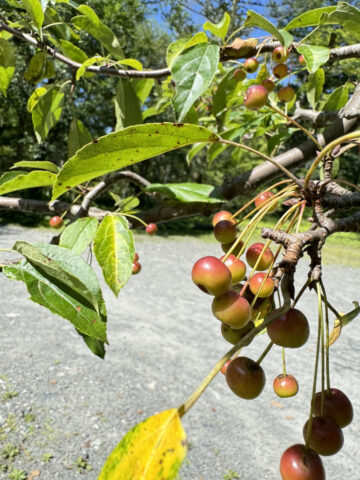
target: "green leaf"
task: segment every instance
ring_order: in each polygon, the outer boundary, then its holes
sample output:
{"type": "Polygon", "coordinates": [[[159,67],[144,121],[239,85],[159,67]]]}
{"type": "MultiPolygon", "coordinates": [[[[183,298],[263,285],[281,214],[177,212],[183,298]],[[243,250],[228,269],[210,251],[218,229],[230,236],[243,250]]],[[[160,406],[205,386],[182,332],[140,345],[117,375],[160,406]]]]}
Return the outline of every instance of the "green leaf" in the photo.
{"type": "Polygon", "coordinates": [[[211,196],[211,192],[214,190],[214,186],[210,185],[194,183],[170,183],[168,184],[152,184],[142,190],[146,192],[158,192],[178,201],[188,203],[196,202],[209,203],[221,203],[225,200],[211,196]]]}
{"type": "Polygon", "coordinates": [[[326,47],[319,46],[313,45],[302,45],[297,48],[297,52],[304,55],[305,60],[307,68],[310,73],[315,73],[317,69],[328,61],[330,53],[330,49],[326,47]]]}
{"type": "Polygon", "coordinates": [[[102,221],[98,228],[94,241],[94,252],[97,260],[103,272],[104,278],[106,282],[117,297],[121,289],[128,281],[132,273],[132,267],[135,251],[133,236],[129,228],[127,220],[121,216],[107,215],[102,221]]]}
{"type": "Polygon", "coordinates": [[[116,131],[123,129],[132,125],[135,125],[143,123],[139,100],[134,90],[131,82],[125,79],[119,79],[116,86],[116,95],[114,99],[115,105],[115,110],[117,122],[115,127],[116,131]]]}
{"type": "Polygon", "coordinates": [[[80,30],[84,30],[98,40],[115,58],[120,59],[124,57],[123,51],[117,38],[110,28],[103,23],[92,8],[86,5],[79,5],[78,10],[84,15],[77,16],[72,18],[72,23],[80,30]]]}
{"type": "Polygon", "coordinates": [[[78,330],[76,330],[82,337],[84,341],[87,346],[92,352],[93,353],[100,358],[104,359],[105,355],[105,346],[103,341],[96,339],[84,334],[78,330]]]}
{"type": "Polygon", "coordinates": [[[214,35],[221,38],[223,41],[227,34],[229,26],[230,26],[230,16],[225,12],[222,19],[219,23],[215,24],[209,21],[205,22],[202,29],[210,31],[213,35],[214,35]]]}
{"type": "MultiPolygon", "coordinates": [[[[332,169],[331,174],[332,178],[336,178],[339,172],[340,168],[340,158],[338,157],[336,157],[333,161],[332,169]]],[[[323,168],[320,168],[319,173],[320,180],[324,180],[324,173],[323,168]]]]}
{"type": "MultiPolygon", "coordinates": [[[[329,7],[324,7],[312,10],[308,10],[299,16],[290,21],[284,29],[289,30],[296,28],[302,28],[312,26],[316,26],[321,24],[320,21],[323,14],[328,14],[336,10],[336,6],[327,6],[329,7]]],[[[332,22],[335,23],[337,22],[332,22]]]]}
{"type": "Polygon", "coordinates": [[[208,88],[216,72],[219,60],[219,46],[206,43],[200,43],[180,54],[174,61],[171,67],[171,72],[176,85],[176,94],[172,102],[178,121],[182,121],[194,103],[208,88]]]}
{"type": "Polygon", "coordinates": [[[246,20],[243,27],[257,27],[265,31],[270,33],[273,37],[280,41],[282,45],[287,49],[292,42],[292,37],[287,33],[282,33],[282,31],[278,29],[268,20],[259,14],[252,10],[248,10],[246,20]]]}
{"type": "Polygon", "coordinates": [[[333,91],[327,100],[325,104],[322,109],[324,111],[337,111],[341,109],[341,108],[345,106],[348,100],[349,92],[349,84],[344,85],[340,86],[333,91]]]}
{"type": "Polygon", "coordinates": [[[196,144],[187,152],[186,159],[188,165],[190,165],[192,161],[192,160],[202,149],[206,147],[207,144],[205,143],[200,143],[196,144]]]}
{"type": "Polygon", "coordinates": [[[73,296],[73,292],[63,285],[49,278],[24,259],[20,263],[13,265],[4,267],[3,271],[6,276],[12,280],[16,280],[24,282],[30,295],[31,300],[45,307],[52,312],[65,318],[71,322],[79,331],[85,334],[98,339],[107,343],[106,332],[106,323],[102,320],[94,309],[82,303],[77,296],[73,296]]]}
{"type": "Polygon", "coordinates": [[[70,249],[79,255],[83,253],[93,240],[95,236],[98,225],[98,220],[94,218],[87,217],[85,218],[80,218],[66,227],[61,234],[60,239],[59,246],[70,249]]]}
{"type": "Polygon", "coordinates": [[[135,79],[131,80],[132,86],[136,94],[140,101],[140,103],[142,106],[149,95],[154,85],[154,79],[148,79],[144,78],[146,79],[135,79]]]}
{"type": "Polygon", "coordinates": [[[112,197],[115,202],[115,206],[118,207],[121,212],[129,212],[134,210],[140,203],[139,199],[137,197],[133,196],[127,197],[122,199],[122,198],[112,192],[110,192],[111,197],[112,197]]]}
{"type": "Polygon", "coordinates": [[[66,40],[61,39],[59,40],[62,52],[68,57],[72,60],[81,64],[83,64],[88,58],[88,57],[84,51],[72,43],[66,40]]]}
{"type": "Polygon", "coordinates": [[[182,52],[191,47],[200,43],[208,42],[208,38],[204,32],[199,32],[190,38],[186,37],[185,38],[181,38],[170,44],[167,49],[166,58],[166,62],[169,68],[171,67],[174,61],[182,52]]]}
{"type": "Polygon", "coordinates": [[[334,327],[329,336],[329,346],[333,344],[339,337],[343,326],[345,326],[357,317],[360,313],[360,309],[359,302],[355,301],[351,302],[353,303],[355,308],[346,314],[341,314],[343,313],[339,312],[340,316],[340,318],[336,318],[334,322],[334,327]]]}
{"type": "Polygon", "coordinates": [[[22,254],[33,266],[39,270],[49,278],[50,277],[72,290],[72,296],[76,295],[85,306],[87,304],[91,307],[101,316],[101,311],[104,306],[99,285],[95,274],[89,265],[77,254],[69,249],[45,243],[38,242],[33,245],[19,240],[12,248],[22,254]]]}
{"type": "Polygon", "coordinates": [[[315,110],[318,101],[321,95],[325,81],[325,74],[323,68],[318,68],[315,73],[310,74],[308,78],[308,87],[306,91],[307,98],[311,107],[315,110]]]}
{"type": "Polygon", "coordinates": [[[111,453],[103,467],[98,480],[150,480],[161,479],[172,480],[176,477],[181,464],[186,455],[186,435],[181,423],[177,409],[170,409],[148,418],[129,431],[111,453]]]}
{"type": "Polygon", "coordinates": [[[32,113],[32,111],[42,96],[55,86],[53,85],[49,85],[51,86],[46,85],[35,89],[29,98],[27,104],[27,109],[29,113],[32,113]]]}
{"type": "Polygon", "coordinates": [[[328,16],[326,24],[337,23],[347,30],[352,34],[359,40],[360,38],[360,10],[354,6],[344,2],[339,2],[337,6],[335,11],[331,12],[328,16]]]}
{"type": "Polygon", "coordinates": [[[45,71],[46,67],[47,54],[44,52],[38,52],[32,57],[28,66],[24,74],[24,78],[30,83],[37,84],[40,80],[44,78],[45,71]]]}
{"type": "Polygon", "coordinates": [[[85,145],[90,143],[92,141],[92,137],[90,133],[83,123],[75,117],[71,121],[69,134],[68,139],[68,156],[71,157],[76,154],[79,149],[85,145]]]}
{"type": "Polygon", "coordinates": [[[59,174],[53,192],[53,200],[72,187],[86,181],[139,162],[163,153],[198,142],[217,142],[218,136],[206,128],[195,125],[165,123],[161,124],[154,123],[129,127],[123,130],[111,133],[84,147],[76,153],[76,155],[66,162],[59,174]]]}
{"type": "MultiPolygon", "coordinates": [[[[219,143],[215,143],[217,144],[212,144],[208,150],[207,155],[207,159],[210,164],[225,150],[228,148],[228,145],[219,143]]],[[[242,128],[236,127],[233,128],[222,132],[222,138],[226,139],[227,140],[234,140],[238,137],[243,133],[242,128]]]]}
{"type": "Polygon", "coordinates": [[[52,162],[48,161],[19,161],[14,164],[11,168],[11,169],[18,168],[28,168],[33,169],[50,171],[51,172],[57,174],[59,170],[58,166],[52,162]]]}
{"type": "Polygon", "coordinates": [[[11,43],[0,37],[0,90],[5,97],[9,86],[15,71],[15,64],[14,49],[11,43]]]}
{"type": "Polygon", "coordinates": [[[129,58],[128,59],[124,59],[117,61],[117,64],[122,65],[126,65],[131,67],[134,69],[139,70],[143,70],[143,66],[141,62],[135,59],[129,58]]]}
{"type": "Polygon", "coordinates": [[[106,58],[99,56],[95,56],[85,60],[76,72],[76,81],[78,81],[81,77],[85,75],[88,67],[93,65],[96,63],[102,63],[106,61],[106,58]]]}
{"type": "Polygon", "coordinates": [[[15,172],[7,172],[3,174],[0,178],[0,195],[2,195],[15,191],[31,188],[41,187],[46,186],[52,186],[55,182],[57,176],[53,173],[45,171],[33,171],[29,172],[17,171],[15,172]]]}
{"type": "Polygon", "coordinates": [[[22,3],[30,17],[35,24],[38,30],[39,31],[40,31],[44,21],[44,12],[41,4],[39,0],[22,0],[22,3]]]}
{"type": "Polygon", "coordinates": [[[60,117],[62,112],[64,100],[64,94],[59,87],[53,87],[52,89],[47,91],[39,100],[34,107],[32,111],[32,120],[36,137],[39,143],[46,138],[50,129],[56,124],[60,117]]]}

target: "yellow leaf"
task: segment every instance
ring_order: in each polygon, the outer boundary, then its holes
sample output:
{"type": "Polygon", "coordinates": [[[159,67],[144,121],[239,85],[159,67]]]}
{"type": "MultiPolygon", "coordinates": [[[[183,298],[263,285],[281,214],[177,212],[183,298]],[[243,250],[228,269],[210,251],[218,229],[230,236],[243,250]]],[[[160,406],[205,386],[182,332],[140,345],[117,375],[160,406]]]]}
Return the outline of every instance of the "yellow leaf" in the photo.
{"type": "Polygon", "coordinates": [[[148,418],[137,425],[126,434],[112,452],[106,461],[97,480],[170,480],[175,478],[186,453],[186,435],[181,423],[177,409],[170,409],[148,418]]]}
{"type": "Polygon", "coordinates": [[[349,323],[360,314],[360,307],[358,301],[353,301],[355,308],[346,314],[339,312],[340,318],[335,318],[334,322],[334,326],[329,336],[329,340],[328,345],[330,346],[339,338],[341,331],[342,327],[349,323]]]}

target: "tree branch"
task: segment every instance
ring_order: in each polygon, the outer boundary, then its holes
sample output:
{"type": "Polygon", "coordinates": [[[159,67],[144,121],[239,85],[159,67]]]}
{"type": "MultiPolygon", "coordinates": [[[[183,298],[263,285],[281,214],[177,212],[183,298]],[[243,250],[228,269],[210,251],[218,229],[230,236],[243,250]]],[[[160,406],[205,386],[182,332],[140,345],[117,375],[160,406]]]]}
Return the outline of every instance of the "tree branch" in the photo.
{"type": "Polygon", "coordinates": [[[295,112],[292,117],[295,121],[303,120],[307,120],[313,123],[314,127],[322,127],[329,123],[336,121],[339,117],[339,112],[335,111],[328,111],[320,112],[313,110],[301,108],[297,101],[295,112]]]}

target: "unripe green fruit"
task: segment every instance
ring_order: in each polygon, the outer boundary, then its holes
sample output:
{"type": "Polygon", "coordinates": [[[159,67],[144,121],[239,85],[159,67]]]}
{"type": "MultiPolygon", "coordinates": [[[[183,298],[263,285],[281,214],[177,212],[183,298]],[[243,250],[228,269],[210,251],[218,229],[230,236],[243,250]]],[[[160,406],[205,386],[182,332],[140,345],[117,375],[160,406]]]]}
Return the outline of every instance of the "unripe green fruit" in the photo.
{"type": "Polygon", "coordinates": [[[267,99],[268,93],[265,87],[261,85],[251,85],[247,90],[245,95],[244,102],[245,107],[249,109],[254,110],[258,109],[262,107],[267,103],[267,99]]]}
{"type": "Polygon", "coordinates": [[[236,80],[241,81],[242,81],[246,78],[246,74],[244,70],[242,69],[236,69],[233,74],[233,76],[236,80]]]}
{"type": "Polygon", "coordinates": [[[287,103],[293,100],[296,94],[295,90],[292,87],[288,86],[280,89],[277,94],[280,101],[287,103]]]}
{"type": "MultiPolygon", "coordinates": [[[[254,322],[250,321],[245,325],[245,326],[239,329],[234,329],[227,325],[223,323],[221,325],[221,332],[224,339],[230,343],[234,345],[253,329],[255,328],[254,322]]],[[[244,346],[248,346],[251,342],[251,339],[244,344],[244,346]]]]}
{"type": "Polygon", "coordinates": [[[277,46],[273,51],[272,57],[273,61],[279,64],[281,64],[285,62],[288,59],[289,55],[289,54],[286,49],[285,49],[281,46],[277,46]]]}
{"type": "Polygon", "coordinates": [[[247,73],[253,73],[257,71],[259,64],[259,62],[254,58],[248,58],[244,63],[244,67],[247,73]]]}

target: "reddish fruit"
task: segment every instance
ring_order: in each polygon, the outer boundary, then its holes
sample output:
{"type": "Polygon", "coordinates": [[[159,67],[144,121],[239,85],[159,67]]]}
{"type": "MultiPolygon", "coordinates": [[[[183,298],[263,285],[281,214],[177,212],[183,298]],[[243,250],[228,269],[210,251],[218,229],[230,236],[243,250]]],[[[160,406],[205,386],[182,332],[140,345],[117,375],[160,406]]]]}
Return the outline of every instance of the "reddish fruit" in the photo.
{"type": "Polygon", "coordinates": [[[264,387],[266,379],[264,372],[261,366],[251,359],[246,357],[236,357],[229,365],[226,372],[226,380],[228,385],[233,392],[240,397],[246,399],[253,399],[260,395],[264,387]]]}
{"type": "Polygon", "coordinates": [[[227,211],[218,211],[214,216],[212,221],[212,225],[215,227],[216,224],[223,220],[227,220],[232,222],[233,224],[237,224],[236,223],[235,219],[232,218],[232,216],[231,212],[227,211]]]}
{"type": "Polygon", "coordinates": [[[272,57],[273,61],[279,64],[281,64],[285,62],[288,59],[289,55],[288,51],[281,46],[277,46],[273,51],[272,57]]]}
{"type": "Polygon", "coordinates": [[[133,261],[135,262],[139,260],[139,255],[135,252],[133,261]]]}
{"type": "Polygon", "coordinates": [[[232,242],[236,239],[237,233],[237,228],[233,221],[229,220],[222,220],[217,223],[216,224],[214,228],[214,234],[216,239],[221,243],[228,243],[232,242]]]}
{"type": "Polygon", "coordinates": [[[60,228],[63,224],[64,222],[62,218],[58,216],[53,216],[49,221],[49,225],[54,228],[60,228]]]}
{"type": "Polygon", "coordinates": [[[273,70],[273,74],[277,79],[281,79],[287,76],[288,72],[288,69],[286,65],[284,64],[279,64],[275,66],[273,70]]]}
{"type": "Polygon", "coordinates": [[[251,277],[249,284],[249,288],[254,295],[257,295],[262,298],[268,297],[272,295],[274,288],[274,283],[272,279],[268,277],[265,281],[263,286],[261,287],[263,281],[266,275],[265,273],[257,273],[251,277]]]}
{"type": "Polygon", "coordinates": [[[156,232],[158,228],[156,224],[154,223],[149,223],[146,227],[146,233],[150,235],[156,234],[154,233],[156,232]]]}
{"type": "Polygon", "coordinates": [[[236,69],[233,74],[233,76],[236,80],[241,81],[242,81],[246,78],[246,74],[244,70],[242,69],[236,69]]]}
{"type": "Polygon", "coordinates": [[[280,89],[277,93],[278,98],[281,102],[286,103],[287,103],[293,100],[296,94],[295,90],[292,87],[288,86],[280,89]]]}
{"type": "MultiPolygon", "coordinates": [[[[221,332],[224,339],[230,343],[234,345],[239,341],[255,327],[254,323],[250,320],[245,326],[239,329],[234,329],[227,325],[223,323],[221,325],[221,332]]],[[[251,342],[251,339],[244,344],[244,346],[248,346],[251,342]]]]}
{"type": "MultiPolygon", "coordinates": [[[[328,456],[336,454],[342,447],[344,442],[344,437],[341,429],[333,418],[326,416],[323,417],[319,416],[315,416],[312,421],[309,446],[320,455],[328,456]]],[[[309,421],[308,419],[303,428],[303,436],[306,441],[309,421]]]]}
{"type": "MultiPolygon", "coordinates": [[[[244,244],[244,242],[240,241],[236,246],[232,252],[235,256],[239,255],[240,252],[244,244]]],[[[229,242],[231,243],[221,244],[221,247],[224,253],[227,253],[234,244],[234,242],[229,242]]]]}
{"type": "Polygon", "coordinates": [[[212,295],[220,296],[229,290],[232,281],[231,272],[218,258],[211,256],[207,256],[198,260],[194,265],[192,271],[192,280],[201,290],[212,295]]]}
{"type": "Polygon", "coordinates": [[[320,456],[315,451],[310,448],[306,448],[306,446],[301,444],[297,444],[288,448],[282,455],[280,462],[280,472],[282,480],[325,480],[325,471],[320,456]]]}
{"type": "Polygon", "coordinates": [[[306,64],[305,58],[304,55],[301,54],[298,58],[298,62],[302,65],[305,66],[306,64]]]}
{"type": "Polygon", "coordinates": [[[267,328],[267,332],[271,340],[278,345],[289,348],[299,348],[307,342],[310,332],[308,320],[302,312],[293,308],[294,309],[289,309],[287,313],[277,318],[270,323],[267,328]]]}
{"type": "MultiPolygon", "coordinates": [[[[330,388],[330,394],[325,390],[324,401],[323,415],[328,416],[334,419],[341,428],[345,427],[351,423],[353,418],[353,408],[351,402],[347,396],[341,391],[335,388],[330,388]]],[[[315,396],[315,402],[314,413],[317,417],[321,415],[321,392],[317,392],[315,396]]]]}
{"type": "MultiPolygon", "coordinates": [[[[236,258],[234,254],[230,254],[228,258],[226,259],[224,263],[230,271],[232,276],[232,284],[236,284],[242,281],[245,276],[246,272],[246,266],[244,262],[236,258]]],[[[222,262],[225,257],[225,255],[220,258],[222,262]]]]}
{"type": "Polygon", "coordinates": [[[265,244],[261,243],[255,243],[249,247],[246,253],[246,259],[248,264],[252,267],[254,267],[260,256],[262,254],[261,260],[258,263],[256,270],[260,271],[267,270],[270,266],[274,258],[272,251],[267,247],[264,251],[265,244]]]}
{"type": "Polygon", "coordinates": [[[227,360],[223,366],[222,366],[220,371],[225,375],[227,370],[227,368],[231,362],[231,359],[227,360]]]}
{"type": "Polygon", "coordinates": [[[242,297],[237,293],[231,290],[230,290],[220,296],[215,297],[212,303],[212,312],[217,319],[234,329],[239,329],[245,326],[250,319],[251,313],[251,309],[250,305],[246,299],[242,297]]]}
{"type": "MultiPolygon", "coordinates": [[[[254,204],[255,202],[255,206],[260,208],[262,205],[267,206],[269,205],[269,200],[273,198],[275,196],[272,192],[268,191],[267,191],[260,193],[255,199],[254,204]]],[[[278,202],[274,202],[274,204],[266,211],[269,213],[275,210],[277,206],[278,202]]]]}
{"type": "Polygon", "coordinates": [[[247,58],[244,63],[244,67],[247,73],[253,73],[257,71],[259,64],[259,62],[254,58],[247,58]]]}
{"type": "Polygon", "coordinates": [[[141,269],[141,264],[139,262],[135,261],[134,261],[132,265],[132,274],[134,274],[134,275],[139,273],[141,269]]]}
{"type": "Polygon", "coordinates": [[[254,110],[258,109],[264,106],[267,102],[267,97],[268,93],[265,87],[261,85],[251,85],[247,90],[244,99],[244,103],[245,107],[249,109],[254,110]]]}
{"type": "Polygon", "coordinates": [[[295,377],[291,375],[286,374],[280,374],[274,379],[273,384],[273,389],[276,394],[277,395],[282,398],[286,398],[294,396],[298,393],[298,383],[295,377]]]}
{"type": "Polygon", "coordinates": [[[262,81],[261,85],[266,89],[268,93],[272,92],[275,88],[275,84],[273,80],[270,78],[266,78],[262,81]]]}

